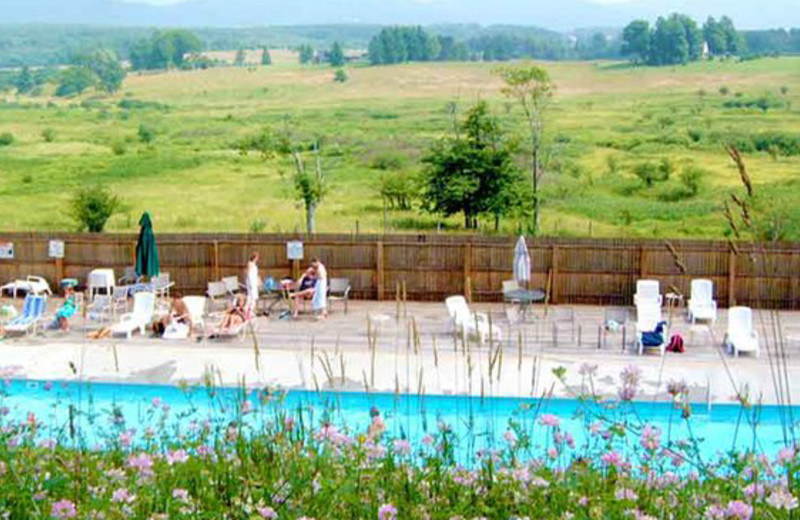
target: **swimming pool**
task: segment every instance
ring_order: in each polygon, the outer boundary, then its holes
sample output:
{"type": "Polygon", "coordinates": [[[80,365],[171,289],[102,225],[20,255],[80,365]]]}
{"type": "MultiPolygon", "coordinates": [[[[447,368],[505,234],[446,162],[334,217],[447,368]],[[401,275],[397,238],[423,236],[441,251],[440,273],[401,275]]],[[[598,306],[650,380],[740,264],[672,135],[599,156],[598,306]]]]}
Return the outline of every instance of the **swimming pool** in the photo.
{"type": "Polygon", "coordinates": [[[646,424],[659,429],[663,444],[696,442],[698,456],[711,460],[732,449],[758,451],[772,457],[793,438],[793,426],[800,415],[799,407],[766,406],[748,409],[732,405],[716,405],[711,408],[693,406],[688,420],[683,419],[683,410],[668,403],[596,403],[577,400],[551,399],[379,394],[356,392],[277,391],[268,389],[184,387],[15,380],[6,382],[0,400],[0,425],[31,420],[31,413],[40,426],[38,434],[41,439],[66,445],[100,449],[124,435],[136,443],[155,439],[166,444],[190,435],[201,426],[209,428],[240,424],[255,432],[269,423],[290,416],[305,428],[317,428],[326,423],[353,434],[366,431],[370,423],[369,409],[376,407],[382,412],[389,437],[408,439],[412,444],[420,442],[426,435],[447,428],[458,442],[457,455],[460,462],[468,465],[477,453],[504,447],[511,426],[517,434],[529,436],[531,452],[541,453],[552,444],[555,431],[571,434],[575,452],[587,453],[593,445],[609,442],[609,431],[627,431],[629,435],[611,439],[622,450],[638,450],[639,434],[646,424]],[[542,415],[557,418],[558,428],[543,423],[542,415]]]}

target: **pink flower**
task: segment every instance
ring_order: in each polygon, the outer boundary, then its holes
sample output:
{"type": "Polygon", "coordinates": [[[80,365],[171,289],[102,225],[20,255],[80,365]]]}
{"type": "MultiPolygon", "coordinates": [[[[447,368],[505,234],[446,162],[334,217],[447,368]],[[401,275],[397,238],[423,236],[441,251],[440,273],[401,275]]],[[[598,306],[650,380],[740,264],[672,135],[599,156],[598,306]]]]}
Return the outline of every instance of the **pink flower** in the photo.
{"type": "Polygon", "coordinates": [[[155,397],[154,399],[153,397],[152,404],[153,408],[158,408],[161,406],[162,402],[162,401],[160,397],[155,397]]]}
{"type": "Polygon", "coordinates": [[[430,446],[434,444],[434,437],[429,434],[424,436],[421,440],[422,444],[426,446],[430,446]]]}
{"type": "Polygon", "coordinates": [[[408,440],[399,439],[394,441],[393,446],[395,454],[399,456],[408,456],[411,452],[411,446],[408,440]]]}
{"type": "Polygon", "coordinates": [[[153,460],[151,456],[145,453],[141,453],[139,454],[133,455],[129,458],[128,462],[128,466],[139,471],[140,474],[145,475],[152,475],[153,460]]]}
{"type": "Polygon", "coordinates": [[[560,421],[558,417],[554,415],[550,414],[542,414],[539,419],[539,424],[543,426],[547,426],[556,428],[560,426],[560,421]]]}
{"type": "Polygon", "coordinates": [[[180,501],[185,503],[189,501],[189,492],[185,489],[179,488],[175,488],[172,493],[172,498],[180,501]]]}
{"type": "Polygon", "coordinates": [[[61,520],[62,519],[75,518],[77,515],[75,504],[69,500],[65,499],[55,502],[52,506],[51,513],[51,517],[61,520]]]}
{"type": "Polygon", "coordinates": [[[287,431],[291,431],[294,430],[295,424],[295,420],[294,418],[290,416],[286,416],[284,419],[284,427],[287,431]]]}
{"type": "Polygon", "coordinates": [[[395,520],[397,517],[397,509],[393,505],[389,504],[385,504],[379,507],[378,514],[378,520],[395,520]]]}
{"type": "Polygon", "coordinates": [[[782,487],[778,487],[767,499],[766,502],[771,506],[777,509],[782,509],[789,511],[796,509],[798,506],[798,499],[782,487]]]}
{"type": "Polygon", "coordinates": [[[583,507],[585,507],[587,504],[588,506],[589,501],[588,497],[584,496],[581,496],[578,501],[578,504],[583,507]]]}
{"type": "Polygon", "coordinates": [[[257,510],[259,514],[262,518],[267,519],[273,520],[278,519],[278,515],[274,509],[270,507],[258,507],[257,510]]]}
{"type": "Polygon", "coordinates": [[[659,429],[648,424],[644,428],[640,438],[640,443],[643,448],[649,451],[655,451],[659,449],[660,443],[661,432],[659,429]]]}
{"type": "Polygon", "coordinates": [[[624,469],[626,465],[625,460],[619,452],[613,450],[603,454],[601,457],[602,462],[609,466],[613,466],[619,469],[624,469]]]}
{"type": "Polygon", "coordinates": [[[731,517],[737,520],[749,520],[753,514],[753,507],[742,501],[736,500],[734,501],[730,501],[727,506],[726,511],[727,516],[731,517]]]}
{"type": "Polygon", "coordinates": [[[135,495],[131,495],[126,488],[121,488],[114,491],[111,498],[112,502],[130,504],[136,499],[135,495]]]}
{"type": "Polygon", "coordinates": [[[717,505],[711,505],[706,508],[704,514],[704,518],[708,520],[713,520],[724,519],[726,515],[726,510],[717,505]]]}
{"type": "Polygon", "coordinates": [[[635,501],[638,499],[638,495],[632,490],[627,488],[618,488],[615,493],[615,498],[618,500],[624,500],[635,501]]]}
{"type": "Polygon", "coordinates": [[[745,496],[751,499],[756,496],[759,498],[763,498],[765,493],[765,489],[763,484],[751,483],[742,490],[745,496]]]}
{"type": "Polygon", "coordinates": [[[556,448],[552,447],[548,449],[548,456],[552,459],[556,459],[558,456],[558,451],[556,448]]]}
{"type": "Polygon", "coordinates": [[[53,383],[49,381],[45,383],[44,386],[45,391],[50,391],[53,387],[53,383]]]}
{"type": "Polygon", "coordinates": [[[119,441],[122,447],[130,447],[132,443],[133,437],[135,432],[133,430],[129,430],[119,434],[119,441]]]}
{"type": "Polygon", "coordinates": [[[776,461],[780,464],[785,466],[791,463],[795,460],[796,455],[796,451],[794,447],[784,447],[778,452],[776,461]]]}
{"type": "Polygon", "coordinates": [[[242,414],[248,414],[252,412],[253,410],[253,404],[250,400],[246,400],[242,403],[241,410],[242,414]]]}
{"type": "Polygon", "coordinates": [[[166,459],[167,463],[171,466],[175,464],[184,463],[188,461],[189,457],[186,451],[181,449],[182,450],[177,450],[167,454],[166,459]]]}
{"type": "Polygon", "coordinates": [[[507,430],[504,434],[504,438],[508,445],[513,448],[517,443],[518,439],[517,436],[513,430],[507,430]]]}

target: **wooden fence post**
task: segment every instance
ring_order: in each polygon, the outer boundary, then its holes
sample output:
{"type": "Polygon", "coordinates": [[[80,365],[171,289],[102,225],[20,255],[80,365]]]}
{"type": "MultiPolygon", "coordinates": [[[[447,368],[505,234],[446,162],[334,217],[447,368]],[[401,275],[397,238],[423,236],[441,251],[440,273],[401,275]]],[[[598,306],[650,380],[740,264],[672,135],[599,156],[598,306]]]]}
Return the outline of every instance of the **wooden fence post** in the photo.
{"type": "Polygon", "coordinates": [[[220,266],[219,257],[219,244],[217,240],[214,240],[212,244],[212,261],[213,275],[215,280],[221,280],[220,266]]]}
{"type": "Polygon", "coordinates": [[[472,274],[472,244],[468,242],[469,243],[464,244],[463,253],[463,285],[464,295],[468,302],[472,303],[472,282],[471,278],[472,274]]]}
{"type": "Polygon", "coordinates": [[[736,304],[735,288],[736,284],[736,253],[732,248],[729,252],[728,263],[728,307],[734,307],[736,304]]]}
{"type": "Polygon", "coordinates": [[[560,252],[558,246],[552,246],[551,255],[551,270],[552,274],[551,297],[550,303],[555,304],[559,303],[558,283],[559,267],[559,260],[560,252]]]}
{"type": "Polygon", "coordinates": [[[376,266],[375,281],[377,296],[377,300],[379,301],[383,300],[385,296],[384,280],[384,253],[383,242],[379,240],[376,243],[376,266]]]}

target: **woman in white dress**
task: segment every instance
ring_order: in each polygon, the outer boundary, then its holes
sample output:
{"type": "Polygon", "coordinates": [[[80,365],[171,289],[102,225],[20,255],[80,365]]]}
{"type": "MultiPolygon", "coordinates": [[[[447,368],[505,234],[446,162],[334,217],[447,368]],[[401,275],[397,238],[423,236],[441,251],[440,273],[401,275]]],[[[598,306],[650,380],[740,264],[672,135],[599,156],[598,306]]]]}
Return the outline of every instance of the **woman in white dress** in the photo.
{"type": "Polygon", "coordinates": [[[254,312],[258,298],[259,288],[259,275],[258,268],[259,252],[253,252],[247,265],[246,285],[247,295],[247,304],[251,312],[254,312]]]}
{"type": "Polygon", "coordinates": [[[318,314],[318,319],[323,319],[327,317],[327,302],[328,282],[327,271],[325,267],[318,258],[313,258],[311,264],[316,273],[316,281],[312,303],[313,311],[318,314]]]}

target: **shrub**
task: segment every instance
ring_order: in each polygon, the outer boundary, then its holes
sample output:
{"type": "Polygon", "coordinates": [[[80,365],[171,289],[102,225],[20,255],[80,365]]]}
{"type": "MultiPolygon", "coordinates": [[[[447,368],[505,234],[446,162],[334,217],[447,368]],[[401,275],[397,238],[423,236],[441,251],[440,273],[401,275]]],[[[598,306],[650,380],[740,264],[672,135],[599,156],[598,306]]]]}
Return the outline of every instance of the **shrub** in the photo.
{"type": "Polygon", "coordinates": [[[144,143],[148,144],[154,141],[156,136],[156,133],[154,129],[142,123],[139,128],[138,133],[139,140],[144,143]]]}
{"type": "Polygon", "coordinates": [[[117,156],[121,156],[125,154],[127,150],[125,144],[122,142],[117,142],[111,145],[113,146],[111,147],[113,154],[117,156]]]}
{"type": "Polygon", "coordinates": [[[252,223],[250,227],[250,233],[254,234],[258,234],[263,233],[267,226],[267,221],[260,219],[255,219],[252,223]]]}
{"type": "Polygon", "coordinates": [[[22,183],[25,184],[32,184],[34,179],[33,180],[33,176],[31,174],[27,173],[22,178],[22,183]]]}
{"type": "Polygon", "coordinates": [[[388,204],[391,209],[408,210],[412,208],[412,203],[418,195],[419,191],[419,184],[415,176],[409,174],[399,173],[383,174],[380,181],[379,192],[383,200],[388,204]]]}
{"type": "MultiPolygon", "coordinates": [[[[763,95],[757,98],[729,100],[723,103],[723,108],[745,108],[749,109],[756,108],[760,109],[764,113],[771,109],[776,109],[784,107],[785,103],[781,100],[769,95],[763,95]]],[[[737,93],[737,99],[739,96],[737,93]]]]}
{"type": "Polygon", "coordinates": [[[730,89],[726,86],[722,86],[719,90],[720,95],[725,96],[729,94],[730,93],[730,89]]]}
{"type": "Polygon", "coordinates": [[[607,171],[609,175],[615,175],[619,172],[620,168],[619,161],[617,157],[613,155],[609,155],[606,159],[607,171]]]}
{"type": "Polygon", "coordinates": [[[634,167],[633,172],[648,188],[652,187],[656,182],[662,182],[668,179],[669,173],[664,169],[663,164],[656,164],[651,162],[639,163],[634,167]]]}
{"type": "Polygon", "coordinates": [[[95,186],[79,190],[73,197],[71,203],[71,208],[72,216],[78,225],[81,231],[88,231],[92,233],[98,233],[102,232],[109,218],[121,210],[121,203],[118,197],[107,188],[99,186],[95,186]]]}
{"type": "Polygon", "coordinates": [[[334,82],[340,83],[344,83],[348,80],[348,76],[344,70],[342,69],[337,69],[334,74],[334,82]]]}
{"type": "Polygon", "coordinates": [[[691,140],[692,142],[696,143],[700,142],[703,138],[703,132],[700,130],[689,128],[691,129],[687,129],[687,134],[691,140]]]}
{"type": "Polygon", "coordinates": [[[42,138],[45,142],[50,143],[54,141],[55,139],[55,132],[54,130],[50,128],[45,128],[47,129],[42,130],[41,134],[42,138]]]}
{"type": "Polygon", "coordinates": [[[5,133],[0,134],[0,146],[7,146],[13,143],[14,139],[14,135],[12,133],[8,132],[3,132],[5,133]]]}
{"type": "Polygon", "coordinates": [[[682,169],[680,177],[681,182],[691,197],[696,196],[701,190],[704,179],[708,176],[708,172],[701,168],[694,166],[688,166],[682,169]]]}
{"type": "Polygon", "coordinates": [[[383,170],[398,170],[404,167],[407,159],[402,155],[397,153],[384,153],[377,156],[371,161],[370,166],[372,169],[383,170]]]}

